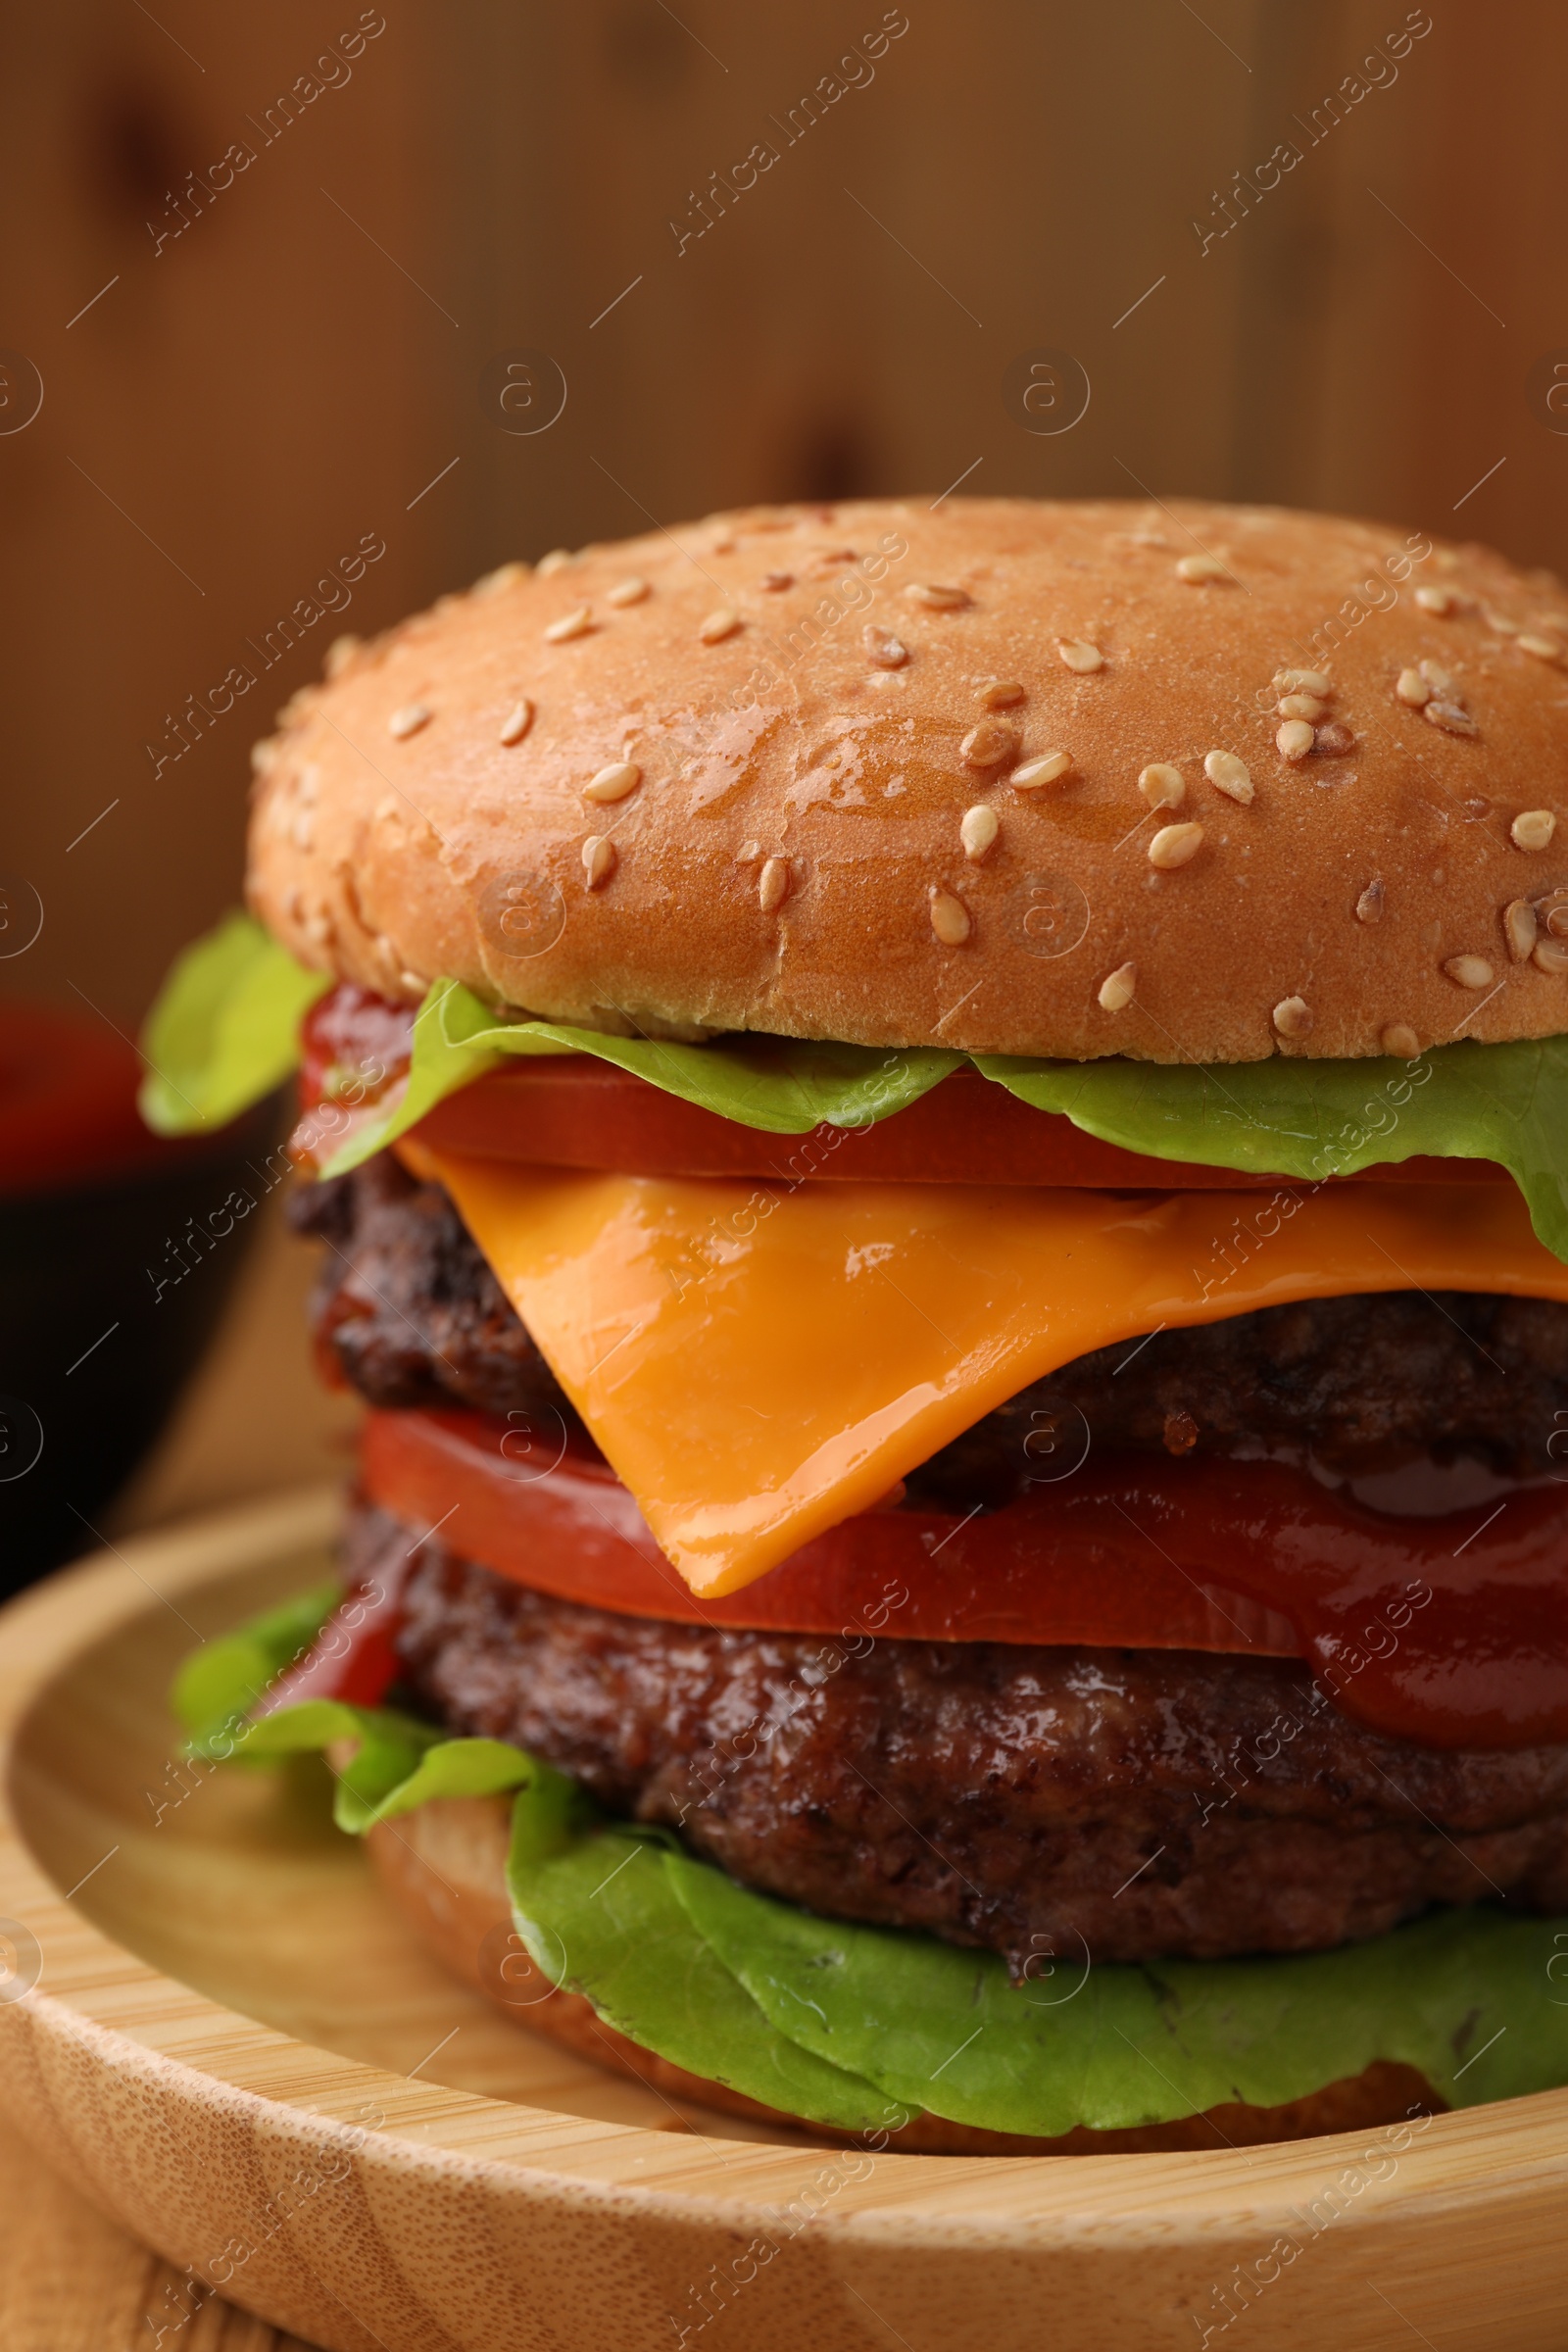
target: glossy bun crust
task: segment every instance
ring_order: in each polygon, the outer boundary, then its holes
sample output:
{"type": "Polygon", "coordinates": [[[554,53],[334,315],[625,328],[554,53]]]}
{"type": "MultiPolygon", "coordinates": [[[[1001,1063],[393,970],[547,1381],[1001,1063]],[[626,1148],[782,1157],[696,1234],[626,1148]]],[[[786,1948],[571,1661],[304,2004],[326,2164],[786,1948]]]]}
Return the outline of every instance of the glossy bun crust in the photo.
{"type": "Polygon", "coordinates": [[[255,911],[301,959],[398,999],[450,972],[495,1004],[612,1030],[690,1037],[734,1030],[1078,1058],[1117,1054],[1166,1062],[1408,1054],[1458,1035],[1490,1040],[1557,1034],[1568,1021],[1568,597],[1551,577],[1394,528],[1265,508],[950,498],[746,512],[498,573],[368,644],[334,647],[328,683],[297,694],[258,759],[249,886],[255,911]]]}
{"type": "Polygon", "coordinates": [[[1281,2107],[1263,2109],[1236,2101],[1174,2122],[1102,2132],[1081,2128],[1052,2138],[997,2132],[889,2104],[889,2125],[906,2117],[898,2130],[857,2134],[785,2115],[718,2082],[697,2077],[602,2023],[584,1995],[548,1986],[514,1936],[504,1875],[511,1821],[507,1798],[440,1799],[369,1831],[367,1841],[377,1874],[394,1902],[445,1964],[502,2007],[518,2024],[545,2034],[601,2067],[638,2078],[662,2094],[828,2142],[852,2141],[906,2154],[989,2155],[1104,2154],[1238,2146],[1369,2129],[1445,2108],[1416,2069],[1385,2060],[1281,2107]]]}

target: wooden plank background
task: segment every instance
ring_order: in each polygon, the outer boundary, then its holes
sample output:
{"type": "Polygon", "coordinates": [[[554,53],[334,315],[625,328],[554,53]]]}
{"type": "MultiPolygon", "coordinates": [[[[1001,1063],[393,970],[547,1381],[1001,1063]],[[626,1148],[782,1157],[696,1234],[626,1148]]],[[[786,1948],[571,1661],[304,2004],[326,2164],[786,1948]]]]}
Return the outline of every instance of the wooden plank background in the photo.
{"type": "Polygon", "coordinates": [[[37,946],[0,965],[0,987],[87,995],[120,1022],[133,1020],[176,945],[235,895],[249,742],[341,626],[373,626],[495,561],[753,498],[946,488],[1046,492],[1187,491],[1345,507],[1494,539],[1530,562],[1560,561],[1568,518],[1568,446],[1527,395],[1531,368],[1568,339],[1561,252],[1568,193],[1554,158],[1568,68],[1568,11],[1535,0],[1484,10],[1444,0],[909,0],[906,7],[644,0],[371,10],[282,0],[265,12],[87,0],[71,10],[15,12],[1,105],[9,282],[0,338],[43,374],[41,414],[0,441],[6,696],[2,869],[30,881],[47,908],[37,946]],[[1083,421],[1056,437],[1030,433],[1003,398],[1008,362],[1043,345],[1074,353],[1094,386],[1083,421]],[[546,351],[568,385],[560,421],[533,436],[504,431],[483,385],[497,353],[546,351]],[[264,669],[249,653],[366,532],[386,544],[341,604],[264,669]],[[258,682],[155,773],[175,718],[240,661],[258,682]],[[211,170],[239,140],[255,157],[223,189],[211,170]],[[734,169],[760,147],[776,158],[739,189],[734,169]],[[1300,158],[1262,186],[1282,141],[1300,158]],[[314,86],[284,128],[277,99],[314,86]]]}

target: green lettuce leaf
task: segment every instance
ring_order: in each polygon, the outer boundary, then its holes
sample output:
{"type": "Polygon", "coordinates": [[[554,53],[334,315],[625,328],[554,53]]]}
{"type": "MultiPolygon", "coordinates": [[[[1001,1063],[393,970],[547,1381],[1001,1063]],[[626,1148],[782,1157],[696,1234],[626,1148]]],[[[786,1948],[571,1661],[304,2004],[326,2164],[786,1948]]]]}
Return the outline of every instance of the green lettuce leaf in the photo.
{"type": "Polygon", "coordinates": [[[1370,1941],[1304,1956],[1093,1967],[1081,1953],[1045,1956],[1015,1987],[996,1955],[957,1949],[923,1935],[832,1922],[743,1886],[685,1851],[668,1832],[608,1819],[569,1777],[501,1741],[454,1739],[393,1712],[313,1700],[251,1725],[238,1752],[278,1757],[352,1739],[360,1747],[337,1786],[336,1819],[353,1833],[436,1796],[515,1791],[508,1873],[516,1930],[548,1981],[584,1993],[607,2024],[691,2072],[799,2116],[850,2130],[892,2129],[920,2108],[984,2129],[1043,2135],[1170,2121],[1233,2099],[1269,2106],[1299,2097],[1382,2059],[1411,2064],[1455,2107],[1568,2083],[1568,1995],[1560,1983],[1564,1926],[1489,1907],[1441,1910],[1370,1941]]]}
{"type": "MultiPolygon", "coordinates": [[[[739,1124],[783,1136],[867,1125],[905,1109],[965,1061],[1036,1108],[1061,1113],[1087,1132],[1149,1156],[1313,1181],[1421,1154],[1494,1160],[1515,1177],[1543,1244],[1568,1261],[1568,1037],[1482,1045],[1467,1040],[1433,1049],[1408,1063],[1384,1057],[1340,1061],[1279,1056],[1251,1063],[1175,1067],[1112,1057],[1082,1063],[761,1038],[696,1046],[617,1037],[543,1020],[503,1021],[457,980],[434,981],[416,1018],[410,1076],[353,1127],[322,1172],[342,1174],[411,1128],[442,1099],[514,1055],[585,1054],[615,1063],[654,1086],[739,1124]]],[[[249,917],[235,915],[180,958],[147,1025],[143,1113],[166,1133],[229,1117],[276,1084],[295,1060],[294,1028],[328,981],[299,968],[249,917]]]]}
{"type": "Polygon", "coordinates": [[[206,1752],[210,1744],[233,1734],[278,1675],[307,1654],[341,1595],[341,1587],[334,1583],[316,1588],[257,1616],[238,1630],[208,1642],[187,1656],[177,1672],[170,1698],[174,1714],[190,1737],[193,1752],[206,1752]]]}
{"type": "Polygon", "coordinates": [[[514,1055],[587,1054],[614,1064],[670,1094],[743,1125],[778,1134],[805,1134],[824,1123],[847,1128],[862,1127],[903,1109],[957,1067],[964,1055],[936,1049],[899,1051],[779,1039],[699,1046],[639,1038],[625,1039],[543,1019],[501,1022],[473,993],[453,979],[435,981],[416,1018],[408,1087],[376,1116],[356,1124],[353,1134],[323,1165],[323,1176],[344,1174],[408,1130],[443,1098],[514,1055]]]}
{"type": "Polygon", "coordinates": [[[550,1983],[587,1995],[600,2018],[640,2044],[689,2071],[789,2113],[854,2131],[883,2124],[889,2103],[870,2082],[778,2029],[694,1926],[670,1884],[670,1843],[661,1835],[607,1822],[583,1829],[552,1852],[541,1853],[532,1788],[516,1798],[508,1878],[517,1932],[550,1983]]]}
{"type": "Polygon", "coordinates": [[[170,1136],[223,1125],[282,1083],[299,1063],[299,1021],[312,1004],[332,985],[331,974],[305,970],[249,916],[235,911],[177,957],[143,1027],[141,1050],[146,1068],[139,1096],[140,1114],[151,1129],[170,1136]]]}
{"type": "Polygon", "coordinates": [[[1370,1940],[1312,1955],[1087,1967],[1082,1952],[1053,1957],[1014,1987],[1000,1957],[948,1946],[922,1936],[830,1922],[739,1886],[711,1867],[680,1853],[668,1864],[677,1894],[697,1929],[780,2030],[837,2065],[859,2070],[891,2097],[960,2122],[1049,2137],[1075,2126],[1114,2129],[1169,2120],[1234,2099],[1270,2107],[1299,2097],[1382,2059],[1413,2065],[1451,2105],[1516,2095],[1568,2082],[1568,2001],[1546,1972],[1559,1943],[1551,1923],[1487,1909],[1440,1911],[1370,1940]]]}
{"type": "Polygon", "coordinates": [[[977,1055],[976,1067],[1034,1107],[1065,1113],[1082,1130],[1151,1156],[1316,1180],[1420,1154],[1492,1160],[1508,1168],[1526,1199],[1537,1235],[1559,1258],[1568,1259],[1568,1036],[1482,1045],[1467,1040],[1433,1049],[1410,1062],[1383,1057],[1345,1061],[1278,1057],[1245,1064],[1182,1066],[1110,1060],[1079,1063],[977,1055]]]}
{"type": "Polygon", "coordinates": [[[272,1764],[288,1756],[319,1753],[335,1742],[355,1742],[353,1758],[335,1774],[334,1818],[338,1827],[352,1836],[438,1797],[494,1795],[545,1778],[553,1787],[558,1809],[580,1801],[577,1786],[511,1744],[487,1739],[449,1739],[434,1727],[391,1709],[359,1707],[337,1699],[308,1699],[188,1741],[186,1753],[218,1761],[272,1764]]]}

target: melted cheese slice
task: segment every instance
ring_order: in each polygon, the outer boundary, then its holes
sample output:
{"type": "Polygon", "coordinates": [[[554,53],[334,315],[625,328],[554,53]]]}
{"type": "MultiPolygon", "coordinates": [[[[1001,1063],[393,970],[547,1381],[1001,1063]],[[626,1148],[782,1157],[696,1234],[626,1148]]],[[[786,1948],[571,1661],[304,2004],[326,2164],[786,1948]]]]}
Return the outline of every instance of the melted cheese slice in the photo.
{"type": "Polygon", "coordinates": [[[415,1172],[443,1182],[509,1297],[668,1556],[699,1595],[740,1590],[820,1532],[877,1501],[905,1474],[1014,1393],[1089,1350],[1163,1328],[1200,1324],[1300,1298],[1403,1289],[1493,1291],[1568,1300],[1568,1269],[1538,1243],[1513,1186],[1346,1184],[1314,1193],[1127,1195],[1076,1190],[839,1183],[767,1191],[743,1183],[562,1172],[440,1154],[407,1142],[398,1148],[415,1172]]]}

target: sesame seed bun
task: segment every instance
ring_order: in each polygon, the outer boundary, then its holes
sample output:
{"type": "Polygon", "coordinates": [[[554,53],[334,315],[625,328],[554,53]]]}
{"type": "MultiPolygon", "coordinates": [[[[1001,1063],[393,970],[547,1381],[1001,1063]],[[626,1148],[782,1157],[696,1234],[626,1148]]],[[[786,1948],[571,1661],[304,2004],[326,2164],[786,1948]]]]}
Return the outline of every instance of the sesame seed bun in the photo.
{"type": "Polygon", "coordinates": [[[258,759],[249,884],[253,907],[296,956],[398,1000],[451,972],[492,1003],[597,1028],[689,1037],[733,1030],[1081,1058],[1116,1054],[1165,1062],[1410,1054],[1458,1034],[1493,1041],[1568,1029],[1568,596],[1551,576],[1396,528],[1264,508],[956,498],[749,511],[501,571],[371,643],[334,647],[328,683],[296,695],[258,759]]]}
{"type": "MultiPolygon", "coordinates": [[[[813,2140],[864,2142],[866,2135],[807,2124],[644,2049],[599,2018],[585,1995],[555,1988],[533,1965],[514,1934],[505,1876],[511,1809],[507,1798],[438,1799],[369,1831],[366,1839],[376,1874],[395,1904],[442,1962],[503,2008],[514,2021],[555,2040],[601,2067],[646,2082],[658,2092],[760,2123],[808,2132],[813,2140]]],[[[1419,2072],[1401,2063],[1375,2060],[1362,2074],[1333,2082],[1285,2105],[1265,2109],[1235,2101],[1170,2123],[1102,2131],[1079,2127],[1054,2138],[997,2132],[919,2111],[888,2137],[898,2153],[983,2155],[1104,2154],[1245,2145],[1369,2128],[1445,2108],[1419,2072]]]]}

